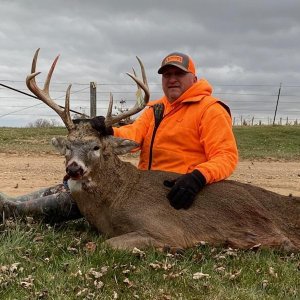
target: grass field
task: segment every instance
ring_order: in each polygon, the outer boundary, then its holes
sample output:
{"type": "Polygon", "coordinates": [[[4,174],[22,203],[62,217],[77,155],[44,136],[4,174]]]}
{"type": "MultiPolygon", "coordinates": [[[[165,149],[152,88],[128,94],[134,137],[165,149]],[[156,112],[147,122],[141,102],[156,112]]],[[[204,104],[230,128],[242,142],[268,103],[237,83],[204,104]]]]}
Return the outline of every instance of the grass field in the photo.
{"type": "MultiPolygon", "coordinates": [[[[245,251],[238,251],[231,249],[212,248],[207,245],[201,245],[176,255],[158,252],[151,249],[144,252],[134,252],[114,251],[100,244],[105,239],[91,229],[84,219],[55,226],[35,222],[29,218],[27,220],[14,222],[10,219],[0,226],[0,299],[157,299],[161,300],[178,299],[234,299],[238,300],[265,299],[300,299],[300,253],[283,253],[261,249],[245,251]]],[[[238,127],[234,129],[242,158],[250,158],[299,159],[300,139],[300,126],[266,127],[238,127]]],[[[20,129],[0,128],[0,152],[13,151],[19,153],[31,151],[36,153],[43,152],[49,153],[53,151],[49,143],[50,137],[67,134],[64,128],[44,129],[20,129]]]]}
{"type": "Polygon", "coordinates": [[[133,253],[120,251],[114,251],[101,245],[103,238],[94,232],[82,221],[77,221],[55,228],[46,225],[27,223],[8,223],[2,226],[0,238],[0,299],[162,299],[246,299],[299,299],[300,293],[300,275],[299,254],[287,254],[264,250],[252,251],[239,251],[228,249],[221,249],[200,245],[181,254],[173,255],[158,252],[150,249],[144,252],[133,253]]]}
{"type": "MultiPolygon", "coordinates": [[[[239,150],[240,156],[243,159],[262,159],[266,158],[283,159],[291,160],[296,159],[300,159],[300,126],[236,126],[234,130],[239,150]]],[[[50,145],[51,138],[57,136],[64,136],[68,133],[65,128],[57,128],[0,128],[0,152],[13,152],[22,153],[27,152],[42,153],[53,153],[55,152],[54,148],[50,145]]]]}
{"type": "Polygon", "coordinates": [[[271,158],[292,160],[295,159],[300,159],[300,126],[243,126],[241,127],[234,127],[234,132],[236,137],[241,158],[246,159],[258,158],[260,159],[271,158]]]}

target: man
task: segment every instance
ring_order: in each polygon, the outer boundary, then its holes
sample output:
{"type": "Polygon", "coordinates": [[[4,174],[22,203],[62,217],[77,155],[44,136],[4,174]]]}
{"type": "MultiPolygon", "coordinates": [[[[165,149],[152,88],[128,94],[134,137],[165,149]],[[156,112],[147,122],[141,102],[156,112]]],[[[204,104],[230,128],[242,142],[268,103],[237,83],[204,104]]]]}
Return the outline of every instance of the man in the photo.
{"type": "MultiPolygon", "coordinates": [[[[172,206],[176,209],[188,209],[192,204],[197,193],[207,184],[222,180],[231,175],[235,168],[238,160],[238,154],[235,140],[232,130],[230,111],[226,105],[210,95],[213,89],[205,79],[198,80],[193,60],[186,54],[176,52],[170,54],[164,58],[158,71],[162,76],[162,87],[165,95],[160,99],[149,103],[148,107],[134,123],[118,128],[104,128],[104,117],[96,117],[90,121],[92,126],[103,133],[110,134],[136,141],[140,146],[140,159],[138,168],[145,170],[156,170],[169,171],[184,174],[175,180],[162,183],[171,188],[167,196],[172,206]]],[[[0,212],[5,207],[20,214],[40,214],[55,215],[58,219],[77,218],[80,214],[68,192],[62,192],[61,186],[19,198],[20,204],[12,203],[0,195],[0,212]]]]}
{"type": "Polygon", "coordinates": [[[165,182],[166,185],[172,188],[167,196],[173,208],[188,208],[192,203],[197,193],[202,189],[204,185],[225,179],[233,173],[238,161],[238,154],[235,140],[232,130],[230,111],[227,106],[215,98],[211,96],[212,88],[205,79],[197,80],[195,66],[193,60],[186,54],[176,52],[170,54],[164,58],[158,72],[162,77],[162,87],[165,95],[161,99],[149,103],[150,109],[146,109],[142,115],[131,125],[113,129],[115,136],[131,139],[140,144],[140,159],[138,167],[144,170],[148,169],[170,171],[185,174],[173,182],[165,182]],[[164,110],[162,118],[155,125],[155,110],[158,104],[163,104],[164,110]]]}

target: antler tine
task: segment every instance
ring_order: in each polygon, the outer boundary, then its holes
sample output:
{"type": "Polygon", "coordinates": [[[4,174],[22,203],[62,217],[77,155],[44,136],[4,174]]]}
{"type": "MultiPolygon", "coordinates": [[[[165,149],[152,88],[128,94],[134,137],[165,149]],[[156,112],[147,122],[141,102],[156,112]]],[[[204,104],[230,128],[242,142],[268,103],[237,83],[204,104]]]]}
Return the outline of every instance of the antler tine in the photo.
{"type": "Polygon", "coordinates": [[[49,89],[50,83],[52,76],[54,70],[57,62],[59,58],[59,54],[54,60],[48,73],[44,84],[44,91],[48,93],[49,95],[49,89]]]}
{"type": "Polygon", "coordinates": [[[36,68],[36,64],[38,55],[40,48],[38,48],[35,53],[33,58],[31,70],[31,74],[35,73],[36,71],[35,72],[36,68]]]}
{"type": "Polygon", "coordinates": [[[112,125],[118,122],[123,119],[127,118],[139,112],[146,106],[149,101],[150,97],[150,93],[147,81],[145,70],[142,62],[137,56],[137,59],[140,65],[141,69],[142,77],[143,81],[142,81],[137,77],[134,68],[133,71],[134,75],[130,73],[125,73],[129,76],[135,81],[138,87],[138,89],[136,93],[137,100],[134,106],[129,110],[119,115],[112,117],[110,113],[109,118],[106,118],[105,123],[107,127],[112,125]],[[144,97],[142,97],[142,95],[141,88],[144,92],[144,97]]]}
{"type": "Polygon", "coordinates": [[[51,98],[49,94],[49,88],[52,75],[59,57],[59,56],[56,57],[52,64],[45,81],[44,88],[40,89],[37,84],[35,78],[41,72],[36,72],[36,67],[38,55],[40,48],[38,48],[35,53],[32,63],[31,74],[27,76],[26,81],[27,86],[32,93],[38,97],[42,101],[56,112],[60,116],[66,127],[70,131],[74,129],[75,125],[72,120],[70,115],[69,104],[71,84],[68,88],[66,92],[65,109],[62,108],[54,102],[51,98]]]}
{"type": "Polygon", "coordinates": [[[111,92],[110,94],[110,98],[107,114],[105,120],[111,120],[112,116],[113,99],[113,96],[111,92]]]}
{"type": "Polygon", "coordinates": [[[141,69],[141,70],[143,81],[148,88],[148,86],[147,79],[145,69],[143,64],[141,60],[137,55],[136,57],[140,65],[141,69]]]}
{"type": "Polygon", "coordinates": [[[66,125],[67,129],[70,130],[74,129],[75,127],[75,125],[72,120],[70,113],[70,93],[72,85],[73,84],[69,84],[69,85],[66,92],[65,103],[64,118],[66,119],[66,123],[64,124],[70,124],[70,128],[66,125]]]}

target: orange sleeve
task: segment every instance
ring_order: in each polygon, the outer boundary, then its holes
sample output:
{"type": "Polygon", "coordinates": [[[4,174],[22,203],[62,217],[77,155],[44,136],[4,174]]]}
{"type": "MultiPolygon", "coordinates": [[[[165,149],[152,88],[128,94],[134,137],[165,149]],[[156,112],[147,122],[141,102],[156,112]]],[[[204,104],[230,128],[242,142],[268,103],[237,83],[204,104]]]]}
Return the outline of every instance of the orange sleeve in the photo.
{"type": "Polygon", "coordinates": [[[208,108],[204,114],[199,129],[200,137],[200,141],[203,146],[207,159],[207,161],[195,167],[205,176],[207,183],[210,183],[225,179],[231,175],[235,168],[238,162],[238,152],[236,143],[232,128],[232,123],[231,118],[222,106],[216,103],[208,108]]]}
{"type": "MultiPolygon", "coordinates": [[[[120,127],[113,127],[114,132],[114,136],[120,137],[128,139],[133,140],[141,145],[151,125],[151,119],[153,119],[153,113],[152,108],[146,108],[138,118],[131,124],[120,127]]],[[[139,148],[135,149],[138,150],[139,148]]]]}

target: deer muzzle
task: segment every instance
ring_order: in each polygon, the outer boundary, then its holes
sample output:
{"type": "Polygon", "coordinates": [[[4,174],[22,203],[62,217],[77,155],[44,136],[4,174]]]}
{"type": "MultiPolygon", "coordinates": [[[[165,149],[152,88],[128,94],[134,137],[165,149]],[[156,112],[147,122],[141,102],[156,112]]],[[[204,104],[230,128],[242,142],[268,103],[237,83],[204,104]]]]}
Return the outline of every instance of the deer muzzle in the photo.
{"type": "Polygon", "coordinates": [[[78,179],[82,178],[84,171],[82,167],[75,162],[72,162],[71,164],[67,166],[66,171],[66,172],[70,177],[70,178],[74,180],[78,180],[78,179]]]}

